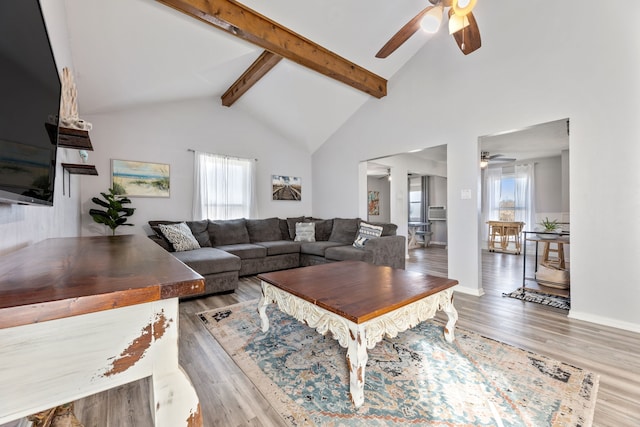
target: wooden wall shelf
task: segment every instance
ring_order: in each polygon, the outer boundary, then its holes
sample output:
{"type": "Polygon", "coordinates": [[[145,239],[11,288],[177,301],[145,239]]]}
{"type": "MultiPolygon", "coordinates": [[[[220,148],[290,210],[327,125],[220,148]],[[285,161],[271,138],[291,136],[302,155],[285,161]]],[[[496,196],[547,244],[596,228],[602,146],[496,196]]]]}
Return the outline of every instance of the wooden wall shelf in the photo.
{"type": "MultiPolygon", "coordinates": [[[[75,149],[93,151],[92,143],[91,142],[88,131],[69,128],[59,127],[58,132],[58,140],[57,138],[58,147],[75,149]]],[[[55,131],[55,126],[46,122],[47,131],[48,129],[50,136],[53,136],[55,131]]],[[[52,142],[56,140],[52,138],[52,142]]]]}
{"type": "Polygon", "coordinates": [[[76,149],[80,149],[84,150],[93,151],[93,148],[90,139],[88,131],[59,127],[58,145],[59,147],[76,149]]]}
{"type": "Polygon", "coordinates": [[[97,168],[93,165],[84,164],[80,164],[60,163],[63,169],[68,171],[69,174],[90,175],[98,175],[97,168]]]}

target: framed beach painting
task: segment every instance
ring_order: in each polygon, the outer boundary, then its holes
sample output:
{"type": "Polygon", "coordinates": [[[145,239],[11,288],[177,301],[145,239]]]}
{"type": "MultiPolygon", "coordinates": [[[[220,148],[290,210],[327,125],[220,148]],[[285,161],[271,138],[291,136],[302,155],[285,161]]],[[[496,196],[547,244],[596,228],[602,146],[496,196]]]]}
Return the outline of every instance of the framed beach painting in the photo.
{"type": "Polygon", "coordinates": [[[112,167],[111,184],[117,195],[125,195],[129,197],[170,197],[170,168],[169,164],[155,163],[112,159],[112,167]]]}

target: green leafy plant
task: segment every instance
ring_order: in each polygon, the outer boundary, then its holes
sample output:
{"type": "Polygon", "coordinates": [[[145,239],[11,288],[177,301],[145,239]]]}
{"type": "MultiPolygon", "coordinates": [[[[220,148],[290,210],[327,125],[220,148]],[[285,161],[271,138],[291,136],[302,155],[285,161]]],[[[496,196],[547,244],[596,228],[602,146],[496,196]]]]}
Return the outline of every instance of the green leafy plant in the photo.
{"type": "Polygon", "coordinates": [[[555,231],[558,229],[559,225],[557,220],[549,220],[547,216],[542,222],[538,223],[543,226],[546,232],[547,231],[555,231]]]}
{"type": "Polygon", "coordinates": [[[134,214],[135,208],[129,208],[122,206],[131,203],[131,200],[123,196],[119,196],[114,188],[109,188],[108,193],[102,192],[100,193],[104,200],[97,197],[92,197],[92,202],[102,207],[106,208],[106,210],[94,209],[90,209],[89,213],[96,223],[103,224],[109,227],[112,231],[112,235],[115,235],[116,228],[120,226],[133,226],[133,224],[126,223],[129,217],[134,214]]]}

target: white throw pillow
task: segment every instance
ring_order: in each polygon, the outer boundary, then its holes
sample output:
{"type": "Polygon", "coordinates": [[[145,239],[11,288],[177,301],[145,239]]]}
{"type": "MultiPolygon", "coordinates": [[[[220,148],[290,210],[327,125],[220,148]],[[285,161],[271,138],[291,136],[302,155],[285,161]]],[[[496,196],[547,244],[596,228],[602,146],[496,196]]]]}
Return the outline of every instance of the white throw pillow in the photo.
{"type": "Polygon", "coordinates": [[[382,236],[383,227],[361,222],[359,229],[358,234],[353,244],[354,247],[359,248],[364,248],[365,244],[369,239],[382,236]]]}
{"type": "Polygon", "coordinates": [[[173,246],[176,252],[197,249],[201,247],[193,235],[189,227],[184,222],[176,224],[161,224],[158,226],[165,237],[173,246]]]}
{"type": "Polygon", "coordinates": [[[311,222],[305,223],[299,221],[296,225],[296,233],[294,241],[305,242],[315,242],[315,223],[311,222]]]}

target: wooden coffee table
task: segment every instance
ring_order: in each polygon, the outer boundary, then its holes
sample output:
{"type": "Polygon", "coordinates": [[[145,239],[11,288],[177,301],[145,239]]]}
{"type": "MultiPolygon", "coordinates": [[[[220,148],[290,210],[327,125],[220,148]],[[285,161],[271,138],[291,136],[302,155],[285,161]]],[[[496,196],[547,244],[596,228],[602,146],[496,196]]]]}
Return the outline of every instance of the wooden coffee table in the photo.
{"type": "Polygon", "coordinates": [[[411,328],[423,321],[434,317],[437,310],[445,311],[449,319],[444,329],[444,337],[449,342],[454,341],[454,329],[458,316],[452,301],[453,286],[459,283],[455,280],[355,261],[354,260],[274,272],[257,275],[262,282],[262,296],[258,308],[264,333],[269,330],[269,321],[266,315],[266,306],[275,301],[279,309],[314,328],[323,335],[330,331],[341,346],[347,348],[347,361],[350,372],[350,398],[357,408],[364,403],[364,387],[365,369],[368,358],[366,349],[371,349],[386,336],[395,337],[398,333],[411,328]]]}

